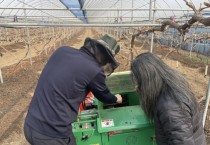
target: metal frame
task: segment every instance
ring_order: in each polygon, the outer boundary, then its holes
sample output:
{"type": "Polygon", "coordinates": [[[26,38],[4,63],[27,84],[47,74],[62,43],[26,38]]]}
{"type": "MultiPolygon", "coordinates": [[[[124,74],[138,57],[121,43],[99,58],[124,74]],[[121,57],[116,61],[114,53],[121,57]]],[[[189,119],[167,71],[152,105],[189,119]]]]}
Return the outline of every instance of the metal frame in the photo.
{"type": "MultiPolygon", "coordinates": [[[[132,0],[129,6],[127,1],[120,0],[87,0],[83,1],[79,0],[74,0],[79,2],[78,8],[70,7],[69,4],[65,3],[64,0],[33,0],[35,1],[27,0],[9,0],[7,1],[1,1],[0,4],[1,5],[0,10],[1,16],[6,18],[4,19],[0,18],[1,26],[31,26],[45,26],[49,26],[49,24],[40,24],[42,19],[52,23],[51,25],[57,26],[59,24],[52,24],[55,22],[60,22],[59,25],[64,26],[68,25],[65,23],[77,23],[83,27],[89,26],[104,27],[112,27],[114,24],[114,27],[135,26],[151,26],[151,24],[155,24],[155,18],[165,17],[169,18],[166,13],[171,12],[180,12],[183,17],[187,13],[194,11],[186,7],[182,7],[183,0],[174,0],[178,5],[178,7],[171,8],[168,1],[163,0],[163,2],[156,0],[150,0],[149,2],[146,0],[132,0]],[[27,24],[20,23],[16,24],[8,23],[13,15],[18,15],[18,18],[22,18],[29,19],[27,24]],[[142,22],[142,20],[146,20],[146,25],[145,23],[137,25],[138,24],[122,24],[125,23],[119,20],[122,19],[127,23],[142,22]],[[75,15],[75,11],[81,11],[83,14],[83,16],[79,16],[75,15]],[[80,23],[85,21],[90,23],[87,25],[81,25],[80,23]],[[104,25],[99,26],[99,23],[103,23],[104,25]],[[33,22],[37,22],[36,24],[33,22]],[[162,13],[163,15],[159,14],[162,13]]],[[[210,12],[210,10],[207,10],[203,12],[210,12]]],[[[75,24],[69,24],[70,26],[75,24]]]]}
{"type": "Polygon", "coordinates": [[[62,24],[51,23],[45,24],[47,23],[0,23],[0,27],[24,27],[28,26],[35,27],[41,26],[40,27],[44,26],[51,27],[134,27],[151,26],[161,26],[161,24],[153,24],[149,23],[139,24],[77,24],[79,23],[71,24],[64,24],[60,23],[62,24]]]}
{"type": "MultiPolygon", "coordinates": [[[[40,11],[45,10],[62,11],[81,11],[79,10],[86,11],[150,11],[150,9],[142,8],[121,8],[123,9],[117,8],[81,8],[83,9],[77,8],[35,8],[25,7],[27,8],[19,7],[0,7],[0,11],[1,9],[6,10],[6,9],[13,10],[25,10],[23,9],[30,10],[38,10],[40,11]]],[[[191,9],[186,9],[170,8],[151,8],[152,11],[194,11],[191,9]]],[[[205,10],[202,12],[210,12],[210,10],[205,10]]]]}

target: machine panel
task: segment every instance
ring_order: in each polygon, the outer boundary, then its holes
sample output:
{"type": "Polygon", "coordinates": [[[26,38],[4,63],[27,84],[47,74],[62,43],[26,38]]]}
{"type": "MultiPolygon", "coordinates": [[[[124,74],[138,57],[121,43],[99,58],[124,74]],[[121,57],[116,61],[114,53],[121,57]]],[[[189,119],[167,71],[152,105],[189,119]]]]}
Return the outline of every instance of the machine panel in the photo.
{"type": "Polygon", "coordinates": [[[154,130],[153,122],[149,122],[139,104],[141,99],[135,90],[135,84],[133,83],[131,74],[128,70],[127,72],[114,73],[106,79],[106,84],[113,94],[121,94],[123,100],[123,104],[104,104],[96,99],[91,100],[93,104],[88,104],[88,110],[82,110],[78,116],[78,121],[73,124],[73,132],[76,138],[77,145],[156,145],[155,141],[154,130]]]}

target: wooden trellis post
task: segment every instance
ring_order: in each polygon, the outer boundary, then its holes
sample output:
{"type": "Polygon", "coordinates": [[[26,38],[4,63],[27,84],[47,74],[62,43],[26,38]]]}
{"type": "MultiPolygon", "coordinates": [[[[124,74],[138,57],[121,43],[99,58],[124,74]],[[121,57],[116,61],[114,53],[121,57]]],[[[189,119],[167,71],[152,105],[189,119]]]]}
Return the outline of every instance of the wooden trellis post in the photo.
{"type": "Polygon", "coordinates": [[[70,27],[70,39],[72,36],[72,31],[70,27]]]}
{"type": "Polygon", "coordinates": [[[55,35],[55,27],[51,28],[53,29],[52,33],[53,32],[52,34],[53,36],[53,41],[54,51],[56,48],[55,35]]]}
{"type": "Polygon", "coordinates": [[[193,44],[194,41],[192,36],[191,46],[190,51],[190,59],[192,56],[192,52],[193,46],[194,42],[193,44]]]}
{"type": "Polygon", "coordinates": [[[63,44],[66,38],[66,31],[64,26],[63,29],[63,44]]]}
{"type": "MultiPolygon", "coordinates": [[[[44,40],[44,46],[45,46],[47,42],[46,43],[47,35],[47,29],[45,32],[46,27],[44,30],[43,28],[44,40]]],[[[46,56],[47,54],[47,47],[45,47],[44,49],[45,51],[46,56]]]]}
{"type": "Polygon", "coordinates": [[[9,29],[5,28],[6,32],[6,37],[7,43],[9,40],[9,36],[8,38],[9,34],[8,36],[8,30],[9,29]]]}
{"type": "MultiPolygon", "coordinates": [[[[30,40],[30,35],[28,25],[26,28],[26,34],[27,32],[26,39],[27,40],[26,45],[27,49],[30,62],[31,66],[32,64],[32,57],[31,53],[30,40]]],[[[26,13],[26,9],[24,9],[25,21],[27,23],[26,13]]]]}
{"type": "MultiPolygon", "coordinates": [[[[60,48],[62,45],[62,35],[60,38],[60,48]]],[[[62,28],[60,26],[59,28],[59,32],[62,32],[62,28]]]]}

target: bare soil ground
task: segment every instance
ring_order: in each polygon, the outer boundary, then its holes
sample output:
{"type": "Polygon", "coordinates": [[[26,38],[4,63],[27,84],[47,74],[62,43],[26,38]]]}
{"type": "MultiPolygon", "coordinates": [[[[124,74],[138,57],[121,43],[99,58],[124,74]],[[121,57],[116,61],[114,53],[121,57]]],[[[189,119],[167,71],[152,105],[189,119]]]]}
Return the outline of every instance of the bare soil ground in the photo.
{"type": "MultiPolygon", "coordinates": [[[[0,144],[5,145],[28,145],[24,137],[23,130],[23,126],[25,115],[36,85],[37,81],[42,70],[48,59],[54,50],[52,48],[48,55],[43,54],[37,57],[33,57],[33,63],[32,67],[28,61],[24,61],[22,67],[18,67],[15,65],[7,66],[2,69],[4,77],[4,83],[0,85],[0,112],[0,144]]],[[[87,34],[80,31],[80,32],[73,37],[73,38],[68,41],[64,41],[61,45],[68,45],[79,48],[82,45],[87,34]]],[[[16,50],[16,54],[20,51],[16,50]]],[[[15,48],[17,47],[12,46],[15,48]]],[[[10,65],[10,63],[7,64],[10,65]]]]}
{"type": "MultiPolygon", "coordinates": [[[[33,58],[33,63],[32,67],[28,61],[24,61],[21,66],[11,65],[11,63],[5,64],[5,67],[2,69],[4,77],[4,83],[0,85],[0,144],[5,145],[26,145],[28,144],[25,139],[23,133],[23,126],[24,120],[27,110],[29,104],[38,80],[40,74],[43,68],[54,49],[51,49],[48,54],[49,55],[42,54],[33,58]]],[[[204,103],[203,99],[206,93],[208,81],[209,77],[204,77],[204,73],[203,68],[205,67],[203,63],[191,61],[190,59],[182,58],[179,59],[180,63],[178,68],[176,68],[176,62],[177,56],[175,52],[173,52],[166,58],[164,60],[167,64],[176,69],[185,75],[198,99],[200,100],[201,110],[203,110],[204,103]]],[[[83,44],[85,37],[98,38],[101,36],[97,31],[93,31],[89,29],[83,29],[72,38],[68,40],[62,42],[62,45],[67,45],[72,46],[76,48],[80,48],[83,44]]],[[[124,57],[117,55],[117,58],[121,65],[116,71],[129,70],[128,57],[129,51],[124,49],[121,53],[124,57]]],[[[160,57],[164,57],[169,51],[166,47],[161,48],[159,47],[154,49],[154,53],[158,54],[160,57]]],[[[210,112],[209,112],[205,128],[206,133],[208,136],[208,141],[210,145],[210,139],[209,135],[210,131],[210,112]]],[[[148,50],[148,46],[146,46],[140,50],[141,43],[135,45],[139,54],[148,50]]],[[[16,47],[18,45],[13,45],[8,48],[16,53],[22,53],[16,47]]],[[[36,49],[38,49],[42,46],[36,46],[36,49]]],[[[185,54],[184,50],[179,53],[185,54]]]]}

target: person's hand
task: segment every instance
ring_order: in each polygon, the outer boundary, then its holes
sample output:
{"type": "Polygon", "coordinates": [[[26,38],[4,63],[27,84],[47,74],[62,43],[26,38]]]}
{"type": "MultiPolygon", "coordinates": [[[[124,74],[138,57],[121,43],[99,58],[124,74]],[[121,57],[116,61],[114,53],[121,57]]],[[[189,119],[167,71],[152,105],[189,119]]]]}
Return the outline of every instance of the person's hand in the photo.
{"type": "Polygon", "coordinates": [[[119,94],[114,95],[116,96],[117,100],[116,102],[120,104],[121,102],[122,104],[122,96],[119,94]]]}

